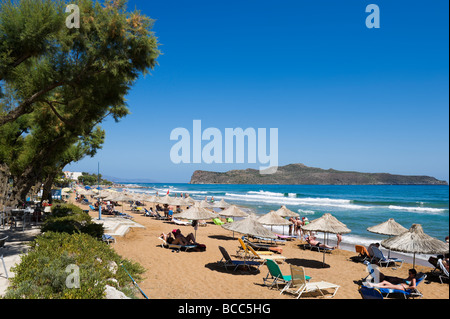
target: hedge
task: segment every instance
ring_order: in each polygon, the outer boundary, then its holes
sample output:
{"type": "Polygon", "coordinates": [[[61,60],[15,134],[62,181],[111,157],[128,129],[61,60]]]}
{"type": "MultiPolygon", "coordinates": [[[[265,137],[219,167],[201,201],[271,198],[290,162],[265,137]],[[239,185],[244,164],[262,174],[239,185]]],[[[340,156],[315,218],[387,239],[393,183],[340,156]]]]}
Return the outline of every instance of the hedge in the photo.
{"type": "Polygon", "coordinates": [[[76,205],[70,204],[65,204],[61,205],[52,206],[51,214],[46,219],[42,226],[41,231],[44,232],[50,231],[55,232],[64,232],[69,234],[80,233],[86,233],[98,239],[101,239],[104,232],[103,225],[92,222],[92,218],[76,205]]]}
{"type": "Polygon", "coordinates": [[[87,234],[77,233],[72,234],[64,233],[47,232],[35,238],[31,244],[31,248],[27,254],[21,257],[21,262],[11,269],[16,273],[14,277],[10,279],[10,284],[4,298],[11,299],[103,299],[106,284],[116,288],[133,298],[136,293],[129,277],[121,265],[121,263],[136,281],[142,280],[141,275],[145,270],[141,265],[121,258],[111,247],[87,234]],[[75,265],[79,267],[80,288],[67,288],[66,280],[70,273],[66,272],[66,266],[75,265]],[[111,266],[117,264],[115,274],[111,266]]]}

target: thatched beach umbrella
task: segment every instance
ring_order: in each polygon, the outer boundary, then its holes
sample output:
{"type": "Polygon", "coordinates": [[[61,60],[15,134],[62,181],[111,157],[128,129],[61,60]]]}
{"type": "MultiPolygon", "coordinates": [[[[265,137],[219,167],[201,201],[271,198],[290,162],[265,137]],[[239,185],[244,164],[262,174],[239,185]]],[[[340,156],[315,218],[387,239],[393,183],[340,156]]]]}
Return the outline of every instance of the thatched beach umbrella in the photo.
{"type": "Polygon", "coordinates": [[[213,208],[212,204],[209,203],[205,200],[201,200],[203,201],[198,202],[198,206],[202,208],[206,208],[211,209],[213,208]]]}
{"type": "Polygon", "coordinates": [[[381,244],[384,247],[395,251],[407,253],[413,253],[413,269],[415,266],[415,254],[432,254],[449,253],[449,247],[448,243],[445,243],[424,233],[422,226],[419,224],[413,224],[408,231],[396,236],[382,241],[381,244]]]}
{"type": "Polygon", "coordinates": [[[228,208],[232,205],[224,201],[224,199],[222,199],[218,202],[214,202],[212,205],[212,207],[217,208],[228,208]]]}
{"type": "Polygon", "coordinates": [[[118,201],[122,202],[122,212],[123,214],[123,210],[124,202],[127,201],[133,200],[133,198],[131,196],[124,193],[115,194],[115,195],[113,200],[118,202],[118,201]]]}
{"type": "MultiPolygon", "coordinates": [[[[339,234],[343,234],[351,232],[351,230],[347,228],[347,226],[335,218],[335,217],[328,213],[326,213],[321,217],[312,221],[307,225],[302,226],[303,230],[309,231],[324,232],[324,242],[325,240],[325,234],[328,233],[339,234]]],[[[325,250],[323,250],[323,266],[325,263],[325,250]]]]}
{"type": "Polygon", "coordinates": [[[249,215],[235,205],[232,205],[227,208],[226,209],[219,212],[218,213],[219,215],[227,217],[246,217],[249,215]]]}
{"type": "Polygon", "coordinates": [[[279,215],[278,215],[276,211],[270,211],[270,212],[258,218],[258,222],[264,225],[270,225],[272,230],[272,226],[276,225],[281,226],[289,225],[292,223],[279,215]]]}
{"type": "Polygon", "coordinates": [[[391,236],[397,236],[409,230],[407,229],[398,223],[392,218],[388,220],[380,224],[370,227],[367,228],[367,231],[374,233],[391,236]]]}
{"type": "MultiPolygon", "coordinates": [[[[189,208],[184,210],[180,213],[176,214],[173,215],[174,218],[182,219],[195,220],[207,220],[216,218],[218,215],[204,208],[197,206],[193,206],[189,208]]],[[[195,239],[196,237],[197,226],[195,229],[195,239]]]]}
{"type": "Polygon", "coordinates": [[[351,230],[347,228],[347,226],[335,218],[335,217],[328,213],[326,213],[321,217],[310,222],[308,225],[302,226],[302,229],[309,231],[315,231],[327,233],[342,234],[351,232],[351,230]]]}
{"type": "MultiPolygon", "coordinates": [[[[407,229],[398,223],[392,218],[389,219],[389,220],[380,224],[370,227],[367,228],[367,231],[374,233],[391,236],[397,236],[409,230],[407,229]]],[[[388,257],[390,257],[390,252],[391,250],[389,248],[389,252],[388,257]]]]}
{"type": "MultiPolygon", "coordinates": [[[[245,212],[236,206],[234,205],[232,205],[225,209],[217,213],[220,215],[226,217],[248,217],[249,215],[245,212]]],[[[234,237],[234,230],[233,232],[233,239],[234,237]]]]}
{"type": "Polygon", "coordinates": [[[265,238],[276,239],[277,237],[276,235],[263,226],[263,225],[253,218],[249,216],[249,217],[243,219],[235,222],[222,225],[223,228],[231,231],[240,233],[249,236],[261,237],[265,238]]]}
{"type": "Polygon", "coordinates": [[[299,214],[292,211],[286,208],[287,207],[283,205],[283,206],[276,211],[277,214],[282,217],[297,217],[301,216],[299,214]]]}

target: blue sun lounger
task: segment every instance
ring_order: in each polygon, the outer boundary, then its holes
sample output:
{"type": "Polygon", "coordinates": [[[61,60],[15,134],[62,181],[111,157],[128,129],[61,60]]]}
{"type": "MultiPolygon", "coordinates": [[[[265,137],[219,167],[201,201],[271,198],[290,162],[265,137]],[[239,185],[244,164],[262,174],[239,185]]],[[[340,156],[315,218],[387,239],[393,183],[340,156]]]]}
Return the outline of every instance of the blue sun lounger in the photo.
{"type": "Polygon", "coordinates": [[[386,288],[372,287],[368,287],[363,285],[361,288],[364,287],[364,291],[368,296],[370,295],[374,295],[378,294],[375,292],[371,292],[368,290],[372,289],[375,289],[379,291],[384,297],[389,297],[390,294],[400,294],[406,299],[410,297],[417,297],[422,298],[423,296],[421,292],[417,289],[417,287],[427,276],[426,274],[420,273],[418,274],[417,275],[416,284],[416,288],[403,290],[386,288]]]}

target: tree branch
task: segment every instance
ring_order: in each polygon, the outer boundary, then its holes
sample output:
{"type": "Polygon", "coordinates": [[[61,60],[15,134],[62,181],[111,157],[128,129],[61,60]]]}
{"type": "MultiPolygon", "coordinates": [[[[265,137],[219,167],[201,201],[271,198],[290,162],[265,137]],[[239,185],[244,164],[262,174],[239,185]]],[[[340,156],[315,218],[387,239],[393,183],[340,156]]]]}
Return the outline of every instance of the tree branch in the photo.
{"type": "Polygon", "coordinates": [[[43,95],[56,88],[65,84],[65,82],[57,82],[42,90],[34,94],[30,97],[24,101],[16,108],[5,115],[0,117],[0,126],[6,124],[15,120],[22,115],[23,115],[30,112],[29,107],[30,106],[39,98],[43,95]]]}

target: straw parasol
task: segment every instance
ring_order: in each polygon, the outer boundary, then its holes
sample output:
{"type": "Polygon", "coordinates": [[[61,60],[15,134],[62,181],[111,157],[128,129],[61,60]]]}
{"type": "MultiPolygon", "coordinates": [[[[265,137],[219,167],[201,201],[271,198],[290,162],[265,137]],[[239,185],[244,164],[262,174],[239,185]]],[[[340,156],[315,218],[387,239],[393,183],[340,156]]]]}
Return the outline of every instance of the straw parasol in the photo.
{"type": "Polygon", "coordinates": [[[205,200],[203,200],[198,203],[199,207],[204,208],[212,209],[213,207],[212,205],[205,200]]]}
{"type": "Polygon", "coordinates": [[[327,233],[342,234],[351,232],[351,230],[347,228],[345,224],[336,219],[332,214],[326,213],[321,217],[310,222],[308,225],[302,226],[302,229],[309,231],[315,231],[327,233]]]}
{"type": "Polygon", "coordinates": [[[222,199],[218,202],[214,202],[212,205],[212,207],[217,208],[227,208],[231,206],[232,205],[224,201],[224,199],[222,199]]]}
{"type": "Polygon", "coordinates": [[[219,215],[229,217],[246,217],[249,215],[235,205],[232,205],[227,208],[226,209],[219,212],[218,213],[219,215]]]}
{"type": "Polygon", "coordinates": [[[249,236],[261,237],[265,238],[276,239],[277,237],[276,235],[263,226],[263,225],[253,218],[249,216],[249,217],[243,219],[232,223],[228,223],[221,226],[225,229],[243,234],[249,236]]]}
{"type": "Polygon", "coordinates": [[[449,253],[449,244],[439,240],[424,233],[422,226],[419,224],[413,224],[408,231],[396,236],[382,241],[381,244],[383,247],[388,248],[394,251],[409,253],[413,253],[413,269],[415,266],[415,257],[416,253],[423,254],[432,254],[449,253]]]}
{"type": "MultiPolygon", "coordinates": [[[[173,215],[174,218],[182,219],[195,220],[207,220],[212,219],[217,217],[218,215],[204,208],[197,206],[193,206],[189,208],[184,210],[180,213],[176,214],[173,215]]],[[[196,235],[197,227],[195,227],[195,237],[196,239],[196,235]]]]}
{"type": "MultiPolygon", "coordinates": [[[[325,234],[328,233],[339,234],[343,234],[351,232],[351,230],[347,228],[347,226],[335,218],[335,217],[328,213],[326,213],[321,217],[312,221],[307,225],[302,226],[302,229],[308,231],[315,231],[324,233],[324,242],[325,240],[325,234]]],[[[323,252],[323,266],[325,263],[325,249],[323,252]]]]}
{"type": "MultiPolygon", "coordinates": [[[[407,229],[398,223],[392,218],[389,219],[389,220],[380,224],[370,227],[367,228],[367,231],[374,233],[391,236],[397,236],[409,230],[407,229]]],[[[390,257],[390,249],[389,252],[388,257],[390,257]]]]}
{"type": "Polygon", "coordinates": [[[292,211],[288,209],[287,209],[285,205],[281,206],[276,212],[277,214],[282,217],[299,217],[299,214],[292,211]]]}
{"type": "Polygon", "coordinates": [[[388,220],[380,224],[370,227],[367,228],[367,231],[374,233],[391,236],[397,236],[409,230],[407,229],[398,223],[392,218],[388,220]]]}
{"type": "Polygon", "coordinates": [[[120,201],[122,202],[122,214],[123,212],[124,202],[127,201],[132,200],[134,199],[130,196],[124,193],[117,193],[119,194],[114,194],[112,200],[117,202],[120,201]]]}
{"type": "Polygon", "coordinates": [[[272,226],[277,225],[282,226],[289,225],[292,223],[280,216],[277,212],[272,210],[268,213],[258,218],[258,222],[264,225],[270,225],[272,230],[272,226]]]}
{"type": "MultiPolygon", "coordinates": [[[[245,212],[236,206],[235,205],[231,205],[226,209],[219,212],[218,213],[219,215],[227,217],[248,217],[249,215],[245,212]]],[[[233,239],[234,237],[234,231],[233,233],[233,239]]]]}

